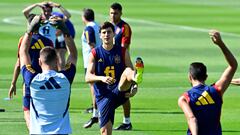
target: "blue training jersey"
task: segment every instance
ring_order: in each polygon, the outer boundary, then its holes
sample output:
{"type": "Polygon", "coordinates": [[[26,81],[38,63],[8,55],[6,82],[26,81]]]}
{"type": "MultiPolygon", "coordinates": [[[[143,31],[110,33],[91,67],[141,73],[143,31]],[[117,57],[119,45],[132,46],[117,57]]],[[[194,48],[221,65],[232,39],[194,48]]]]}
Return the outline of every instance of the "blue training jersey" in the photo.
{"type": "Polygon", "coordinates": [[[39,27],[39,31],[40,35],[41,35],[49,39],[53,42],[54,47],[55,47],[56,35],[56,29],[50,22],[46,20],[43,24],[42,22],[40,29],[39,27]]]}
{"type": "Polygon", "coordinates": [[[91,50],[91,49],[89,45],[90,43],[94,43],[95,45],[95,47],[100,46],[101,46],[102,42],[100,38],[99,33],[100,28],[98,24],[95,22],[88,22],[82,34],[81,41],[82,39],[82,52],[83,56],[84,68],[87,68],[88,64],[89,54],[90,56],[91,50]]]}
{"type": "MultiPolygon", "coordinates": [[[[222,104],[222,97],[219,91],[214,86],[200,85],[202,84],[199,85],[194,87],[188,91],[186,92],[184,96],[188,99],[189,103],[194,115],[197,119],[198,125],[198,130],[199,135],[220,135],[222,134],[221,129],[220,119],[222,104]]],[[[192,135],[189,129],[188,130],[188,135],[192,135]]]]}
{"type": "Polygon", "coordinates": [[[120,78],[125,68],[125,60],[124,58],[126,49],[120,46],[114,45],[112,49],[109,51],[105,50],[102,46],[97,47],[92,50],[92,53],[95,59],[95,75],[100,76],[109,76],[117,80],[116,81],[114,84],[110,85],[107,84],[102,82],[96,82],[94,85],[95,96],[98,97],[103,96],[107,94],[117,87],[120,80],[120,78]]]}
{"type": "Polygon", "coordinates": [[[55,70],[44,71],[41,73],[37,73],[33,68],[32,70],[31,65],[24,65],[22,68],[22,73],[26,86],[30,88],[24,93],[30,97],[30,101],[23,101],[26,102],[30,102],[30,134],[69,134],[72,132],[70,124],[69,113],[68,109],[69,107],[71,89],[71,85],[73,81],[76,71],[76,67],[72,64],[67,64],[66,70],[58,72],[54,71],[55,70]]]}

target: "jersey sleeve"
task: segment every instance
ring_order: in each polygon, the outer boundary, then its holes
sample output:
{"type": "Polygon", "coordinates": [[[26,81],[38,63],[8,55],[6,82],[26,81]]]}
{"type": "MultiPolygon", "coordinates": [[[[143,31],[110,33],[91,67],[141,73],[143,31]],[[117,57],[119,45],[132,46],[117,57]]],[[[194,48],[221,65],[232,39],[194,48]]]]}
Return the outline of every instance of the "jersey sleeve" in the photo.
{"type": "Polygon", "coordinates": [[[216,91],[221,97],[221,92],[217,87],[215,84],[215,83],[211,85],[216,91]]]}
{"type": "Polygon", "coordinates": [[[76,66],[74,64],[70,63],[68,63],[65,68],[66,69],[60,72],[62,73],[66,76],[70,83],[71,85],[74,79],[74,77],[76,73],[76,66]]]}
{"type": "Polygon", "coordinates": [[[182,96],[186,98],[185,99],[188,101],[186,102],[190,102],[190,98],[187,92],[185,92],[185,94],[184,92],[182,96]]]}
{"type": "Polygon", "coordinates": [[[95,34],[94,29],[91,27],[89,26],[85,28],[84,34],[87,40],[88,44],[92,43],[96,43],[95,34]]]}
{"type": "MultiPolygon", "coordinates": [[[[122,45],[129,44],[130,44],[131,40],[131,34],[132,34],[130,26],[128,24],[124,24],[122,28],[123,29],[123,33],[121,41],[122,45]]],[[[123,47],[125,47],[124,45],[123,47]]]]}

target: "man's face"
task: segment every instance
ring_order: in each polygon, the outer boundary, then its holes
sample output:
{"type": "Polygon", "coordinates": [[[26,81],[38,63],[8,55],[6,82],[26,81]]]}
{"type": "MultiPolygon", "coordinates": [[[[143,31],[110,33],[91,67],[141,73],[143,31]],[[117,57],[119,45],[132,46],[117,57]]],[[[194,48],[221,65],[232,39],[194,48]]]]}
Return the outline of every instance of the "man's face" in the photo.
{"type": "Polygon", "coordinates": [[[109,27],[110,28],[103,29],[101,30],[100,37],[102,39],[103,43],[108,44],[113,44],[113,40],[114,34],[113,30],[109,27]]]}
{"type": "Polygon", "coordinates": [[[111,8],[110,9],[110,18],[111,22],[115,23],[115,24],[119,22],[121,19],[122,12],[116,9],[117,10],[115,10],[111,8]]]}
{"type": "Polygon", "coordinates": [[[44,14],[47,19],[51,16],[52,10],[52,8],[46,7],[43,9],[44,14]]]}

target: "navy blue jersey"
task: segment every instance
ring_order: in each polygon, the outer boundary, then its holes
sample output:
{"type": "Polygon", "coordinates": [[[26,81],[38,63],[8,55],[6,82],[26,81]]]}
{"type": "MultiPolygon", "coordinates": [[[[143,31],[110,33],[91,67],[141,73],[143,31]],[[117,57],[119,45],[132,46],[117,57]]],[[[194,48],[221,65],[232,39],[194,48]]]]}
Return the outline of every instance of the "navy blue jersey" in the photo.
{"type": "MultiPolygon", "coordinates": [[[[38,61],[40,53],[40,50],[45,47],[48,46],[52,46],[53,48],[53,44],[51,40],[39,34],[33,34],[32,37],[30,46],[29,51],[29,53],[32,65],[32,68],[38,72],[41,72],[42,70],[40,66],[39,65],[39,61],[38,61]]],[[[22,41],[21,39],[20,43],[21,41],[22,41]]],[[[22,44],[18,44],[20,45],[22,44]]],[[[19,47],[20,49],[20,46],[19,47]]]]}
{"type": "Polygon", "coordinates": [[[112,49],[109,51],[105,50],[102,46],[99,46],[93,49],[92,52],[93,55],[95,59],[95,75],[100,76],[109,76],[117,80],[116,81],[114,84],[110,85],[107,84],[102,82],[97,82],[94,84],[94,88],[96,97],[100,96],[104,96],[108,94],[110,92],[117,87],[120,80],[121,75],[123,72],[125,68],[125,62],[124,58],[125,54],[125,48],[122,48],[124,47],[114,45],[112,49]]]}
{"type": "Polygon", "coordinates": [[[95,33],[94,28],[90,26],[87,26],[86,28],[85,26],[84,35],[87,40],[87,42],[90,42],[87,44],[92,43],[96,44],[95,33]]]}
{"type": "MultiPolygon", "coordinates": [[[[197,118],[198,126],[198,130],[199,135],[221,135],[221,128],[220,119],[222,104],[222,97],[219,91],[214,86],[200,85],[194,87],[188,91],[186,92],[184,96],[188,99],[189,103],[190,106],[193,112],[195,117],[197,118]]],[[[189,129],[188,130],[188,135],[192,135],[189,129]]]]}

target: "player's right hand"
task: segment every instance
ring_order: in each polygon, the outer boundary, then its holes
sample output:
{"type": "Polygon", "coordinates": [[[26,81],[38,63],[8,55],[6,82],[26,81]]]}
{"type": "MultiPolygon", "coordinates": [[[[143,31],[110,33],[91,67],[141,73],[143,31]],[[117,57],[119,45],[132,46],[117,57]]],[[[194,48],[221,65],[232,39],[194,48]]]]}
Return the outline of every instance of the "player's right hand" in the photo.
{"type": "Polygon", "coordinates": [[[111,85],[115,83],[117,81],[115,79],[109,76],[105,76],[104,78],[103,76],[102,82],[107,83],[109,85],[111,85]]]}
{"type": "Polygon", "coordinates": [[[209,34],[213,42],[217,45],[223,45],[223,42],[221,38],[220,32],[216,30],[210,30],[209,34]]]}
{"type": "Polygon", "coordinates": [[[8,96],[11,100],[13,98],[13,94],[16,95],[16,85],[13,84],[12,83],[8,93],[8,96]]]}

